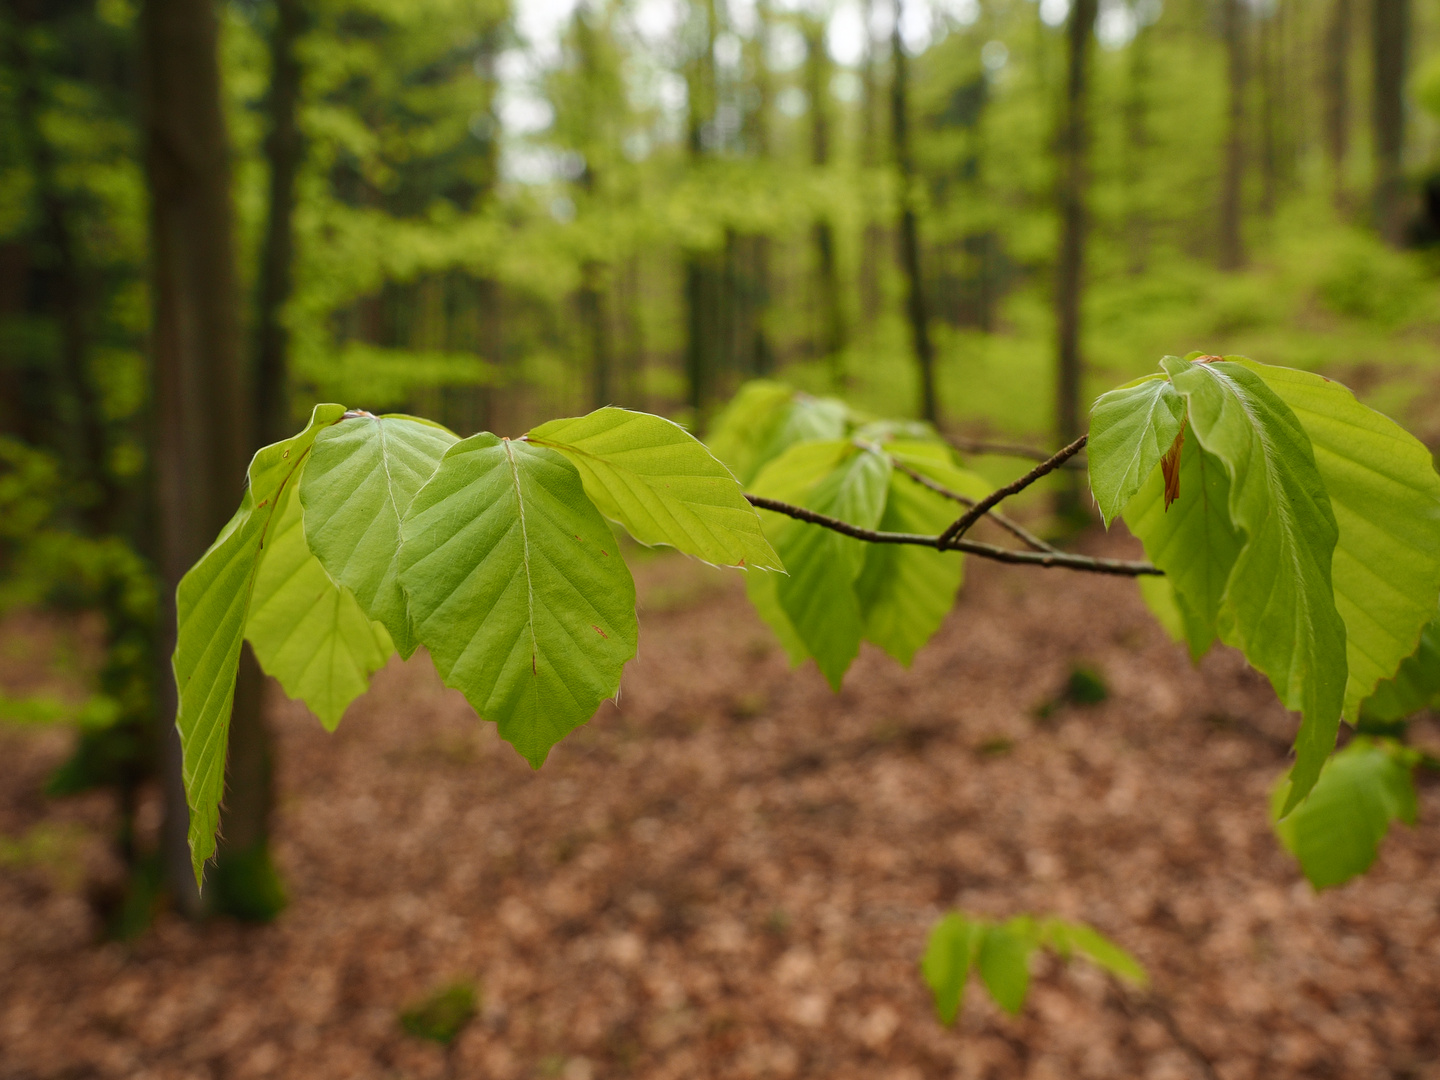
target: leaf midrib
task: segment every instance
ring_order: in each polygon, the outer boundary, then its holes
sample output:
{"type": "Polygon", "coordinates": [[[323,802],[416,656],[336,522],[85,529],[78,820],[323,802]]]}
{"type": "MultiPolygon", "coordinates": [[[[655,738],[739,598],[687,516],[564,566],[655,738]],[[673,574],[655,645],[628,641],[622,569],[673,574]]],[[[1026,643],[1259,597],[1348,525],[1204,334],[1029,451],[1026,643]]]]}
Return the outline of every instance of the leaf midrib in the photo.
{"type": "Polygon", "coordinates": [[[532,676],[538,675],[538,644],[535,629],[534,587],[530,561],[530,550],[524,498],[520,479],[519,470],[510,439],[502,438],[502,442],[510,468],[514,485],[521,535],[522,564],[524,569],[527,591],[527,623],[532,645],[532,676]]]}

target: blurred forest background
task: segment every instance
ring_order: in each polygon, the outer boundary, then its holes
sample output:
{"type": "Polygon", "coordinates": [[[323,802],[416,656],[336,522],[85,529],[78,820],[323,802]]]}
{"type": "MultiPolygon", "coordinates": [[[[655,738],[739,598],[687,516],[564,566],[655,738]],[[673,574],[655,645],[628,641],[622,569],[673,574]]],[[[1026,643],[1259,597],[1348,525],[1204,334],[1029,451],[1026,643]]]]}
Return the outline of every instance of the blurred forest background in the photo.
{"type": "MultiPolygon", "coordinates": [[[[4,0],[0,31],[0,609],[48,605],[101,613],[105,656],[95,694],[82,702],[0,695],[7,720],[77,723],[80,749],[50,782],[55,795],[105,785],[119,792],[118,852],[130,867],[159,866],[134,837],[135,807],[170,715],[164,597],[234,509],[248,452],[294,429],[315,401],[424,414],[457,430],[516,434],[538,421],[610,403],[662,412],[699,429],[743,379],[772,375],[884,415],[922,415],[956,435],[1056,445],[1079,432],[1093,393],[1152,368],[1162,353],[1231,352],[1337,375],[1435,445],[1440,423],[1440,6],[1403,0],[795,0],[593,0],[578,4],[453,0],[4,0]]],[[[264,856],[269,769],[253,668],[240,682],[218,903],[261,916],[279,906],[264,856]]],[[[118,898],[117,927],[143,916],[161,880],[118,898]]]]}

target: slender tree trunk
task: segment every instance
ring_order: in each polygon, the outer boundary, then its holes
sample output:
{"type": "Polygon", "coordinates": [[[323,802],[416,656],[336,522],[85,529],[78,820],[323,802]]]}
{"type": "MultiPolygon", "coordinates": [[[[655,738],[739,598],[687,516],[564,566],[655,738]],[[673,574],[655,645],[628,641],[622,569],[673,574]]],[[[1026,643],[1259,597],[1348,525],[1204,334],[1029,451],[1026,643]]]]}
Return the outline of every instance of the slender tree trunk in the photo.
{"type": "MultiPolygon", "coordinates": [[[[838,388],[845,384],[844,353],[848,337],[836,258],[834,229],[827,217],[820,216],[813,223],[812,236],[815,252],[817,288],[820,312],[819,353],[829,362],[832,385],[838,388]]],[[[817,170],[826,169],[830,160],[830,114],[828,109],[830,65],[825,43],[825,23],[811,16],[805,23],[807,49],[806,80],[811,112],[811,163],[817,170]]]]}
{"type": "Polygon", "coordinates": [[[905,53],[900,30],[904,0],[895,0],[891,46],[892,58],[891,117],[894,155],[900,183],[900,259],[907,283],[907,310],[919,384],[919,410],[922,418],[936,425],[941,421],[935,381],[933,345],[929,333],[927,304],[922,276],[919,231],[912,188],[917,177],[910,143],[908,117],[908,59],[905,53]]]}
{"type": "MultiPolygon", "coordinates": [[[[234,511],[242,492],[250,431],[248,387],[240,360],[232,239],[229,148],[221,100],[215,8],[193,0],[145,0],[141,16],[145,162],[149,188],[153,319],[152,340],[153,461],[158,515],[158,561],[164,586],[162,716],[173,719],[178,702],[168,661],[175,642],[174,591],[182,575],[205,550],[234,511]]],[[[167,882],[179,907],[193,916],[201,911],[187,844],[188,814],[181,776],[180,743],[173,721],[163,724],[165,814],[163,840],[167,882]]]]}
{"type": "MultiPolygon", "coordinates": [[[[1098,0],[1074,0],[1067,27],[1067,72],[1063,116],[1058,140],[1059,160],[1057,196],[1061,233],[1055,288],[1057,334],[1056,439],[1061,446],[1070,444],[1083,431],[1080,399],[1082,388],[1081,316],[1088,218],[1087,203],[1089,177],[1089,70],[1098,0]]],[[[1072,471],[1060,498],[1060,511],[1071,516],[1081,510],[1079,486],[1072,471]]]]}
{"type": "Polygon", "coordinates": [[[596,409],[613,404],[612,369],[612,352],[604,283],[604,267],[591,259],[582,268],[583,283],[578,297],[582,324],[586,330],[591,361],[591,406],[596,409]]]}
{"type": "Polygon", "coordinates": [[[1243,236],[1243,188],[1245,165],[1245,97],[1249,74],[1247,54],[1245,0],[1223,0],[1223,31],[1227,54],[1228,94],[1226,147],[1221,186],[1219,231],[1219,266],[1226,270],[1240,269],[1245,263],[1243,236]]]}
{"type": "MultiPolygon", "coordinates": [[[[866,170],[875,168],[881,161],[881,127],[883,115],[876,61],[876,43],[872,27],[874,0],[863,0],[862,9],[865,43],[861,72],[862,100],[860,163],[866,170]]],[[[861,318],[866,325],[872,325],[879,315],[880,301],[879,271],[885,231],[880,222],[866,218],[862,239],[862,253],[859,271],[859,294],[861,318]]]]}
{"type": "Polygon", "coordinates": [[[1147,159],[1152,140],[1150,131],[1151,57],[1152,30],[1148,26],[1140,28],[1130,46],[1130,62],[1124,109],[1125,155],[1124,178],[1127,191],[1126,206],[1127,269],[1132,276],[1143,274],[1148,266],[1150,231],[1150,209],[1143,185],[1147,174],[1147,159]]]}
{"type": "Polygon", "coordinates": [[[297,118],[303,71],[294,49],[307,21],[303,0],[274,0],[274,23],[270,31],[271,79],[266,106],[270,128],[264,145],[269,169],[269,205],[261,258],[257,312],[257,353],[255,373],[255,420],[257,445],[267,445],[291,434],[288,393],[288,332],[284,323],[284,312],[293,288],[295,184],[305,152],[297,118]]]}
{"type": "Polygon", "coordinates": [[[1262,190],[1260,211],[1266,218],[1273,217],[1278,197],[1279,175],[1279,116],[1277,58],[1278,13],[1272,11],[1268,17],[1263,17],[1259,24],[1259,57],[1261,101],[1260,129],[1262,190]]]}
{"type": "Polygon", "coordinates": [[[1333,0],[1324,37],[1323,93],[1325,145],[1331,171],[1333,201],[1337,210],[1345,211],[1347,205],[1345,172],[1349,143],[1350,121],[1349,70],[1350,39],[1352,20],[1352,0],[1333,0]]]}
{"type": "Polygon", "coordinates": [[[1373,212],[1378,230],[1387,243],[1398,248],[1405,240],[1405,213],[1403,159],[1405,135],[1404,94],[1409,52],[1410,0],[1372,0],[1373,96],[1373,117],[1375,174],[1373,197],[1373,212]]]}
{"type": "MultiPolygon", "coordinates": [[[[711,394],[714,373],[717,320],[715,279],[718,275],[714,257],[708,252],[691,251],[685,255],[684,289],[687,317],[687,333],[685,359],[689,405],[693,413],[692,423],[698,430],[702,425],[711,394]]],[[[714,46],[718,30],[715,0],[700,0],[699,16],[703,22],[703,46],[690,61],[688,107],[688,149],[691,163],[699,163],[705,157],[707,136],[714,113],[715,95],[714,46]]]]}

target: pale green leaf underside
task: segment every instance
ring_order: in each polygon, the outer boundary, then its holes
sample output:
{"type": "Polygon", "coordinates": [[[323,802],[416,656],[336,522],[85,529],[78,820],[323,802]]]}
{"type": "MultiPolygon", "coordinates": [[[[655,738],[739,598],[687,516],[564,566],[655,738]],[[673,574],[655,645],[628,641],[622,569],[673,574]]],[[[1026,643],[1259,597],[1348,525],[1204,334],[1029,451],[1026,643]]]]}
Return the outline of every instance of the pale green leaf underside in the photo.
{"type": "Polygon", "coordinates": [[[1344,710],[1347,719],[1355,721],[1361,701],[1415,649],[1422,628],[1434,618],[1440,591],[1440,484],[1428,448],[1388,418],[1358,402],[1347,388],[1312,373],[1239,361],[1260,376],[1294,412],[1309,437],[1339,530],[1332,569],[1335,604],[1345,623],[1348,670],[1344,710]]]}
{"type": "Polygon", "coordinates": [[[607,406],[583,417],[551,421],[534,429],[525,437],[532,443],[552,448],[566,457],[579,473],[587,494],[603,515],[623,525],[637,541],[649,545],[665,544],[712,564],[779,570],[781,562],[764,536],[758,516],[731,473],[700,443],[672,421],[652,415],[607,406]]]}
{"type": "Polygon", "coordinates": [[[300,487],[305,539],[332,579],[348,588],[369,618],[385,626],[403,658],[411,656],[416,644],[405,597],[397,578],[400,522],[413,496],[435,471],[444,452],[458,439],[439,425],[403,416],[364,415],[349,416],[317,437],[300,487]]]}
{"type": "Polygon", "coordinates": [[[279,494],[302,464],[318,432],[343,416],[343,405],[316,405],[308,427],[297,436],[261,449],[249,464],[247,488],[239,509],[212,546],[183,577],[177,589],[177,644],[172,660],[179,700],[176,722],[182,744],[182,774],[190,811],[189,840],[197,883],[201,880],[203,863],[213,854],[223,788],[228,732],[236,676],[254,576],[262,551],[262,543],[279,494]]]}
{"type": "Polygon", "coordinates": [[[431,480],[416,494],[402,522],[400,578],[407,593],[418,641],[427,647],[445,684],[460,690],[482,718],[496,722],[502,736],[537,768],[557,741],[591,716],[600,702],[616,692],[624,664],[636,653],[635,587],[609,527],[587,497],[576,469],[556,451],[482,433],[451,446],[431,480]]]}
{"type": "Polygon", "coordinates": [[[383,626],[368,619],[348,590],[334,583],[305,544],[300,503],[293,482],[283,487],[265,544],[265,554],[255,578],[245,634],[265,672],[278,680],[288,696],[302,700],[330,731],[336,728],[348,704],[367,689],[371,675],[384,665],[395,649],[383,626]]]}
{"type": "Polygon", "coordinates": [[[1231,483],[1229,498],[1230,519],[1245,533],[1245,541],[1231,570],[1220,614],[1221,639],[1242,649],[1250,663],[1267,675],[1286,706],[1302,712],[1291,798],[1296,802],[1307,793],[1334,744],[1347,683],[1345,626],[1335,606],[1330,560],[1339,534],[1307,434],[1292,411],[1250,367],[1231,362],[1189,363],[1170,356],[1163,362],[1176,387],[1187,398],[1189,425],[1203,448],[1224,463],[1231,483]]]}
{"type": "Polygon", "coordinates": [[[1185,402],[1165,376],[1156,374],[1101,395],[1091,410],[1089,439],[1086,446],[1091,490],[1107,526],[1119,515],[1171,447],[1184,422],[1185,402]]]}
{"type": "MultiPolygon", "coordinates": [[[[1274,823],[1283,845],[1297,858],[1307,879],[1317,890],[1337,886],[1366,871],[1372,864],[1392,821],[1416,822],[1416,800],[1411,767],[1385,745],[1361,736],[1330,758],[1309,796],[1285,818],[1274,823]]],[[[1287,801],[1289,782],[1282,779],[1272,798],[1272,816],[1278,816],[1287,801]]]]}

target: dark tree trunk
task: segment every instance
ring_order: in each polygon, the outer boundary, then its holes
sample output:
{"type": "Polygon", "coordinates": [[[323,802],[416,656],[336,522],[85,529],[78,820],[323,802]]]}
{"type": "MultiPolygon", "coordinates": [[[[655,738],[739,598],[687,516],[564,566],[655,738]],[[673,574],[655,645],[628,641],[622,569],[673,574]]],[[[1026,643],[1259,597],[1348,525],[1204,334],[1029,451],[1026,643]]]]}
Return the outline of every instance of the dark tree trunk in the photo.
{"type": "Polygon", "coordinates": [[[284,309],[291,295],[293,274],[295,187],[304,152],[297,115],[303,73],[294,48],[307,23],[303,0],[274,0],[274,23],[270,31],[271,79],[266,106],[270,128],[264,146],[269,169],[269,198],[266,230],[262,247],[256,325],[255,411],[256,445],[266,445],[290,435],[288,388],[288,333],[284,324],[284,309]]]}
{"type": "Polygon", "coordinates": [[[1228,102],[1226,147],[1221,183],[1218,260],[1221,269],[1238,270],[1245,262],[1243,235],[1243,189],[1245,165],[1245,97],[1249,73],[1245,0],[1223,0],[1223,32],[1227,55],[1228,102]]]}
{"type": "Polygon", "coordinates": [[[895,0],[891,47],[892,57],[891,115],[894,156],[901,186],[899,227],[900,259],[907,285],[907,311],[919,383],[919,410],[922,418],[938,426],[940,418],[934,371],[934,352],[929,330],[927,305],[922,274],[918,221],[911,189],[916,180],[908,123],[908,61],[904,49],[900,30],[904,0],[895,0]]]}
{"type": "MultiPolygon", "coordinates": [[[[1089,68],[1098,0],[1075,0],[1067,28],[1067,73],[1063,115],[1058,139],[1059,163],[1057,198],[1061,229],[1060,248],[1056,271],[1055,296],[1057,332],[1056,433],[1058,445],[1068,445],[1083,431],[1080,398],[1082,388],[1081,315],[1088,216],[1086,207],[1089,178],[1089,68]]],[[[1061,512],[1070,515],[1080,512],[1080,490],[1073,471],[1067,475],[1060,502],[1061,512]]]]}
{"type": "Polygon", "coordinates": [[[1405,215],[1403,156],[1405,135],[1404,94],[1408,63],[1410,20],[1409,0],[1372,0],[1373,96],[1374,159],[1375,165],[1373,208],[1377,229],[1388,244],[1399,247],[1404,241],[1405,215]]]}
{"type": "Polygon", "coordinates": [[[235,510],[242,492],[251,429],[248,388],[239,350],[232,240],[229,149],[221,100],[215,8],[192,0],[146,0],[141,17],[145,160],[151,203],[153,461],[158,515],[158,562],[164,587],[162,700],[165,794],[163,840],[167,882],[178,905],[192,915],[201,911],[187,844],[188,814],[181,777],[179,737],[172,722],[178,702],[168,661],[175,642],[174,591],[184,573],[199,558],[235,510]]]}
{"type": "MultiPolygon", "coordinates": [[[[817,352],[829,362],[832,385],[838,388],[845,384],[844,353],[848,337],[835,250],[834,230],[829,220],[822,216],[813,223],[812,232],[816,263],[816,279],[820,313],[817,352]]],[[[824,37],[825,25],[820,20],[811,18],[806,23],[807,60],[806,79],[811,111],[811,164],[818,169],[826,168],[830,159],[830,118],[828,106],[828,87],[831,70],[824,37]]]]}
{"type": "Polygon", "coordinates": [[[1261,101],[1260,134],[1261,151],[1260,158],[1262,185],[1260,210],[1266,218],[1273,216],[1278,198],[1279,174],[1279,99],[1280,91],[1278,69],[1278,9],[1259,23],[1259,56],[1261,101]]]}
{"type": "Polygon", "coordinates": [[[1343,211],[1347,204],[1345,174],[1349,143],[1350,120],[1349,66],[1352,0],[1333,0],[1324,40],[1323,92],[1325,145],[1331,168],[1332,196],[1336,208],[1343,211]]]}

